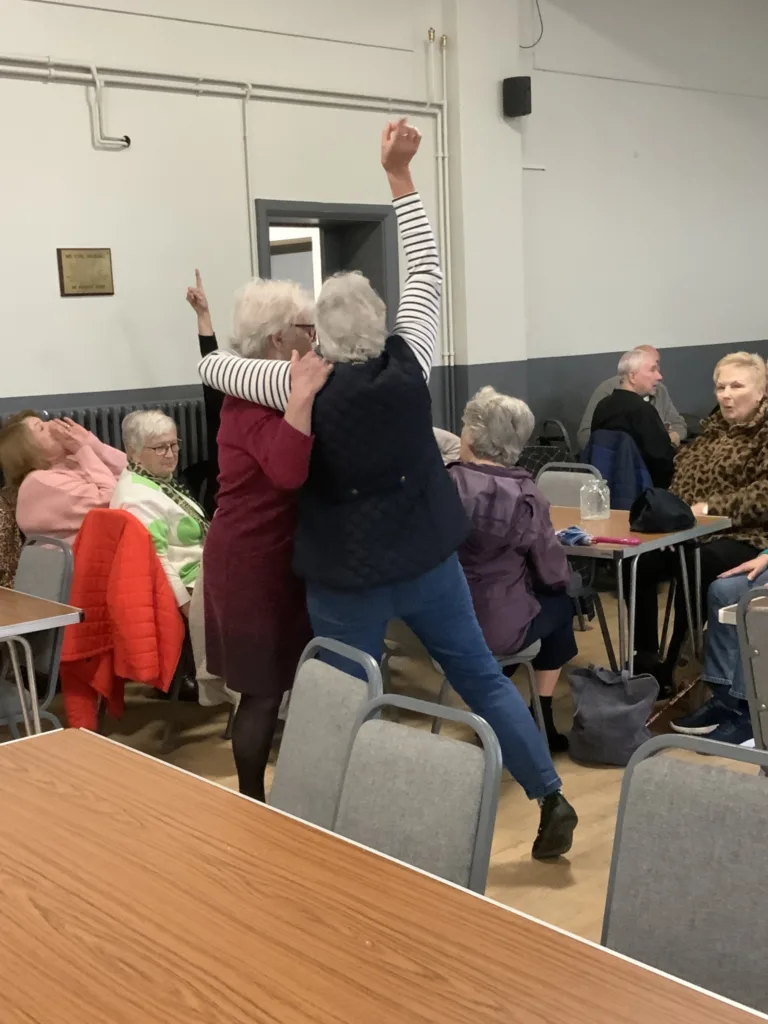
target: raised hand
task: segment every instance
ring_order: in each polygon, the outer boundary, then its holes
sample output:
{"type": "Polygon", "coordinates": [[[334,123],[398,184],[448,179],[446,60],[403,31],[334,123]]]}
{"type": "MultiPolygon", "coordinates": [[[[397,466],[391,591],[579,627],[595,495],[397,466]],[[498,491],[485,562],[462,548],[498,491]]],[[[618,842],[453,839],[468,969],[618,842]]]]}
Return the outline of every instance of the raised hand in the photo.
{"type": "Polygon", "coordinates": [[[61,446],[63,450],[69,454],[75,454],[83,447],[89,443],[90,435],[86,429],[70,419],[66,418],[51,421],[49,425],[50,434],[61,446]]]}
{"type": "Polygon", "coordinates": [[[399,120],[388,122],[383,131],[381,143],[381,160],[383,168],[390,174],[397,174],[407,171],[413,158],[418,151],[421,141],[421,134],[418,129],[408,124],[406,117],[399,120]]]}
{"type": "Polygon", "coordinates": [[[206,294],[203,285],[199,269],[195,269],[195,285],[187,288],[186,299],[192,308],[199,317],[209,313],[209,306],[206,294]]]}

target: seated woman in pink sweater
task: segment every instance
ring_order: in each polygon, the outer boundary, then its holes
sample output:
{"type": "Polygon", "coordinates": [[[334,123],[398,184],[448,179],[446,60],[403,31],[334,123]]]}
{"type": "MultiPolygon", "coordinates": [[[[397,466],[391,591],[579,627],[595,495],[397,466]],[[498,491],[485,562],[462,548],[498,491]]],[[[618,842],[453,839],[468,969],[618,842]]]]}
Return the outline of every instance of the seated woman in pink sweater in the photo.
{"type": "Polygon", "coordinates": [[[25,534],[42,534],[59,538],[71,544],[88,512],[96,508],[108,508],[118,478],[127,465],[126,455],[103,443],[93,434],[69,419],[44,421],[34,413],[27,411],[10,418],[0,431],[0,465],[8,485],[18,489],[16,517],[19,528],[25,534]]]}

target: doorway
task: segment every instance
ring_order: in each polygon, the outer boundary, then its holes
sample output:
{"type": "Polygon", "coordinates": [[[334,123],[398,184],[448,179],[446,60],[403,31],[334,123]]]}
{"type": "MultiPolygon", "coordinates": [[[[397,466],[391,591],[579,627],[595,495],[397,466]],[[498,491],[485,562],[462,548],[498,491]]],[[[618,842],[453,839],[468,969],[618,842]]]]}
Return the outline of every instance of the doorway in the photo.
{"type": "Polygon", "coordinates": [[[256,200],[257,250],[260,277],[296,280],[317,296],[324,279],[338,272],[358,270],[365,275],[386,304],[391,327],[395,320],[400,294],[398,243],[395,212],[391,206],[340,204],[320,204],[303,202],[256,200]]]}

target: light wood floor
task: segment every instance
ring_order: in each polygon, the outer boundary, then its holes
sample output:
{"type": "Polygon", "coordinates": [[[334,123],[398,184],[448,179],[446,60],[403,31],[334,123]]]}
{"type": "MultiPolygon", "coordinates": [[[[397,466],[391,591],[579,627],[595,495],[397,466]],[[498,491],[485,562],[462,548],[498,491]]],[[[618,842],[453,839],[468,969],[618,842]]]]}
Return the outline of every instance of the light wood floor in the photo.
{"type": "MultiPolygon", "coordinates": [[[[538,822],[538,807],[527,800],[520,789],[506,773],[502,785],[487,893],[491,897],[591,939],[599,938],[621,777],[620,769],[583,768],[574,764],[566,754],[556,757],[556,765],[564,781],[564,791],[581,816],[572,854],[551,865],[531,861],[530,850],[538,822]]],[[[222,739],[227,713],[224,707],[209,709],[185,705],[180,710],[181,731],[178,746],[167,758],[170,763],[233,788],[237,786],[230,744],[222,739]]],[[[113,738],[157,756],[167,704],[132,694],[121,722],[108,722],[106,730],[113,738]]],[[[442,682],[428,661],[416,653],[415,657],[395,658],[392,664],[394,689],[433,701],[442,682]]],[[[596,622],[588,632],[577,634],[580,654],[575,664],[607,663],[596,622]]],[[[556,694],[556,716],[563,730],[569,729],[571,709],[565,670],[556,694]]],[[[609,623],[615,623],[615,601],[606,594],[605,603],[609,623]]]]}

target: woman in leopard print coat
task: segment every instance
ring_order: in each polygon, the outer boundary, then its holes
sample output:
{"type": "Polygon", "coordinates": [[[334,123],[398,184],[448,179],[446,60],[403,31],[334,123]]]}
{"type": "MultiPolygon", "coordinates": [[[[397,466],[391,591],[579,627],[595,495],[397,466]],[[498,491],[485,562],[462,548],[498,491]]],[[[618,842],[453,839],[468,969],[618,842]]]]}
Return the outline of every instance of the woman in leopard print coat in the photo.
{"type": "MultiPolygon", "coordinates": [[[[705,605],[708,587],[723,572],[753,558],[768,547],[768,402],[766,398],[766,363],[760,356],[741,352],[727,355],[715,366],[714,379],[719,408],[706,422],[701,436],[680,450],[676,458],[671,490],[689,504],[697,515],[720,515],[730,518],[733,525],[729,530],[703,542],[701,559],[702,587],[700,598],[705,605]]],[[[659,668],[657,585],[677,573],[680,561],[677,552],[656,552],[639,559],[635,636],[640,668],[653,671],[663,688],[671,684],[671,675],[687,630],[683,588],[678,585],[674,635],[663,670],[659,668]]]]}

